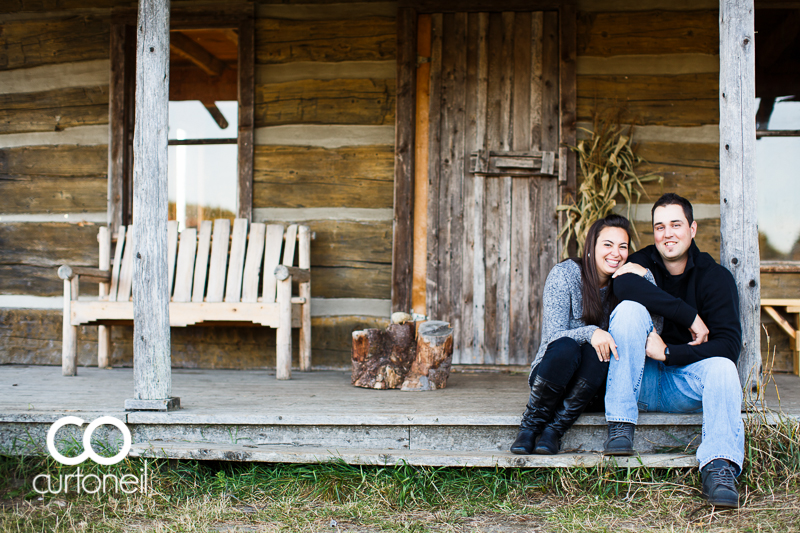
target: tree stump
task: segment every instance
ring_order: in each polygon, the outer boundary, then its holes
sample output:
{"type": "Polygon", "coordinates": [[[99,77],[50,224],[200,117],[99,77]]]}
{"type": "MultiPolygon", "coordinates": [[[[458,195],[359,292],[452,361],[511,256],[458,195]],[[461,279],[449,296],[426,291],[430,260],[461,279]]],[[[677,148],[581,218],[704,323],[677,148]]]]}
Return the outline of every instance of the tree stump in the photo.
{"type": "Polygon", "coordinates": [[[401,387],[405,391],[427,391],[445,388],[450,373],[453,349],[453,330],[446,321],[429,321],[421,324],[417,332],[416,355],[410,371],[401,387]]]}
{"type": "Polygon", "coordinates": [[[375,389],[386,389],[399,388],[414,362],[416,350],[415,341],[415,322],[409,322],[401,324],[390,324],[386,330],[376,329],[369,329],[353,332],[352,365],[352,384],[356,386],[375,389]]]}

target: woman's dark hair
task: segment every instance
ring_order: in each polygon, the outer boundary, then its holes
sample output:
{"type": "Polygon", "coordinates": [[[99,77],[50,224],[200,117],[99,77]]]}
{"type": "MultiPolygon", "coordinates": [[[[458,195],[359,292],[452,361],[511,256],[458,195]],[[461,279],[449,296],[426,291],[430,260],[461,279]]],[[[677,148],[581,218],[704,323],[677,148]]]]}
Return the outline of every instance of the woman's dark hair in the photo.
{"type": "Polygon", "coordinates": [[[582,300],[583,314],[582,318],[585,324],[606,327],[604,323],[604,307],[607,300],[610,304],[610,309],[615,308],[618,302],[610,286],[607,292],[605,301],[600,295],[600,282],[595,262],[590,255],[594,252],[601,231],[607,227],[621,228],[627,232],[629,244],[633,235],[629,220],[621,215],[611,214],[597,221],[589,229],[584,246],[582,259],[575,261],[580,265],[582,282],[582,300]]]}

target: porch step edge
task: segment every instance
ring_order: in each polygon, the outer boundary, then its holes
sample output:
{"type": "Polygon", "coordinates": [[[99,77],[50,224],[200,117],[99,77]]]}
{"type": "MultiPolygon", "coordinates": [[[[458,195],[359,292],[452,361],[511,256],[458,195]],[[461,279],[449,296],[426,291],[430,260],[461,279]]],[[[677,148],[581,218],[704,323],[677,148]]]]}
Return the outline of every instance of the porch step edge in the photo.
{"type": "Polygon", "coordinates": [[[397,465],[406,464],[418,466],[449,467],[556,468],[586,468],[601,465],[612,467],[691,468],[697,465],[696,456],[684,454],[648,454],[629,457],[605,457],[598,453],[564,453],[552,456],[533,455],[525,456],[515,455],[508,452],[460,452],[429,450],[398,450],[281,446],[242,445],[159,441],[134,444],[129,453],[130,457],[248,462],[315,464],[340,461],[353,465],[397,465]]]}

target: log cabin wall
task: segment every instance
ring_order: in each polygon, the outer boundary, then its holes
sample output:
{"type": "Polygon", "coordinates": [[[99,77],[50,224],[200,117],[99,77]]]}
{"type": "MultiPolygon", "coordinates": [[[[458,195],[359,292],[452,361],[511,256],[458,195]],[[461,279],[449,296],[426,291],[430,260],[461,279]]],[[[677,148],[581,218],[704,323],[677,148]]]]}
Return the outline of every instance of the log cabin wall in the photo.
{"type": "MultiPolygon", "coordinates": [[[[352,329],[385,326],[390,307],[395,100],[396,4],[392,2],[299,2],[292,4],[264,1],[256,5],[256,120],[253,189],[253,221],[306,222],[317,235],[312,245],[312,297],[320,299],[312,320],[314,365],[322,368],[348,365],[352,329]]],[[[132,5],[129,1],[102,0],[43,2],[19,0],[5,3],[0,18],[0,363],[59,364],[61,349],[61,284],[54,271],[59,264],[97,266],[97,227],[106,222],[107,194],[109,34],[111,8],[132,5]]],[[[664,191],[673,190],[693,201],[699,221],[698,246],[719,258],[718,77],[718,32],[716,0],[581,0],[578,4],[578,125],[589,125],[594,107],[621,106],[624,119],[636,120],[639,152],[650,162],[640,170],[664,174],[664,191]]],[[[261,328],[197,328],[172,329],[173,363],[177,367],[242,368],[274,366],[274,331],[261,328]]],[[[762,274],[762,297],[800,294],[800,275],[762,274]]],[[[131,365],[131,328],[114,327],[112,365],[131,365]]],[[[79,331],[80,366],[96,363],[96,328],[79,331]]],[[[777,350],[776,370],[790,365],[788,342],[774,325],[767,325],[777,350]]],[[[647,198],[638,224],[644,243],[652,242],[647,198]]],[[[661,193],[659,186],[647,185],[653,199],[661,193]]]]}

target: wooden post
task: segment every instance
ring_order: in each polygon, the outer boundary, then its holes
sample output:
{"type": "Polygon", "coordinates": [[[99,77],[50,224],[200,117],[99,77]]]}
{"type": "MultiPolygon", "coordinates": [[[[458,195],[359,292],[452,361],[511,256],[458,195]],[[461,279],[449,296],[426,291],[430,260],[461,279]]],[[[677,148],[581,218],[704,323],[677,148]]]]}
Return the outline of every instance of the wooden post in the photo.
{"type": "Polygon", "coordinates": [[[136,102],[134,141],[134,221],[136,237],[133,242],[134,386],[134,398],[125,401],[125,409],[166,410],[179,407],[179,399],[171,397],[171,362],[170,343],[167,230],[168,208],[168,144],[169,42],[170,0],[140,0],[137,25],[136,102]]]}
{"type": "Polygon", "coordinates": [[[291,379],[292,344],[291,337],[292,308],[291,304],[291,275],[283,279],[277,281],[277,300],[279,307],[279,324],[276,333],[276,379],[281,380],[286,380],[291,379]]]}
{"type": "MultiPolygon", "coordinates": [[[[110,349],[110,326],[104,326],[98,326],[98,368],[111,368],[109,359],[110,349]]],[[[110,236],[108,227],[101,227],[98,234],[99,250],[99,269],[108,271],[110,268],[110,246],[111,248],[110,236]]],[[[109,294],[109,283],[99,283],[99,295],[101,299],[109,294]]]]}
{"type": "Polygon", "coordinates": [[[760,263],[757,227],[757,202],[755,168],[755,61],[754,38],[754,0],[720,0],[719,22],[720,26],[720,177],[721,263],[733,273],[738,289],[743,337],[743,344],[738,366],[740,378],[745,391],[749,394],[761,384],[760,330],[760,263]]]}
{"type": "Polygon", "coordinates": [[[415,124],[413,119],[415,112],[416,66],[417,62],[416,45],[417,14],[413,8],[399,8],[397,19],[397,107],[395,133],[394,219],[392,265],[392,311],[411,311],[412,301],[413,233],[414,190],[414,176],[415,124]]]}
{"type": "MultiPolygon", "coordinates": [[[[299,296],[305,300],[301,307],[301,321],[299,350],[300,354],[300,371],[310,371],[312,366],[311,355],[311,294],[310,281],[299,283],[299,296]]],[[[311,234],[308,226],[301,225],[298,229],[299,252],[298,264],[300,269],[310,269],[310,248],[311,234]]]]}
{"type": "MultiPolygon", "coordinates": [[[[73,284],[71,279],[64,279],[64,294],[63,317],[62,340],[62,376],[73,376],[77,375],[77,367],[76,363],[77,355],[77,327],[71,325],[71,302],[77,298],[77,292],[73,289],[77,288],[77,283],[73,284]]],[[[78,281],[77,277],[72,280],[78,281]]]]}

